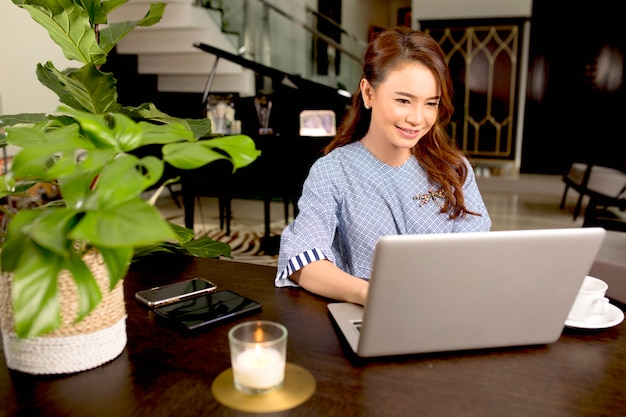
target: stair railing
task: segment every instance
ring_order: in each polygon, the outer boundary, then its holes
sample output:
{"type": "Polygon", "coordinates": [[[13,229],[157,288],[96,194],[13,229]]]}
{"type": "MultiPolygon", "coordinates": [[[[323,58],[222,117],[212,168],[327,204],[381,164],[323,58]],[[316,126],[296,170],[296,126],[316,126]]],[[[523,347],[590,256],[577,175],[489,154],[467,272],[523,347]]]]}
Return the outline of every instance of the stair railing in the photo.
{"type": "Polygon", "coordinates": [[[239,45],[234,45],[242,57],[246,58],[291,74],[298,74],[304,78],[335,88],[340,88],[352,91],[357,87],[361,74],[362,54],[367,46],[366,42],[351,34],[332,19],[303,4],[301,8],[296,4],[290,13],[266,0],[231,0],[225,1],[211,0],[204,3],[206,7],[219,8],[222,12],[222,29],[232,33],[239,33],[239,45]],[[341,34],[341,41],[339,42],[316,29],[315,20],[323,20],[338,29],[341,34]],[[328,70],[320,74],[317,67],[317,43],[326,44],[328,60],[328,70]],[[334,65],[338,62],[339,55],[341,55],[340,69],[334,65]],[[301,16],[296,16],[301,9],[301,16]]]}

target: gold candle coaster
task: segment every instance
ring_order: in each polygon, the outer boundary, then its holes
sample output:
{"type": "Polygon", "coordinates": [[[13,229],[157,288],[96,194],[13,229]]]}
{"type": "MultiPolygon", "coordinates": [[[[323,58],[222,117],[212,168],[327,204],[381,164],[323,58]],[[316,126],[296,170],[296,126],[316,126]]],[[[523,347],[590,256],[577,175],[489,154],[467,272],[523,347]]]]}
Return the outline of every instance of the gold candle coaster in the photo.
{"type": "Polygon", "coordinates": [[[257,413],[279,412],[293,408],[303,403],[311,397],[315,390],[316,382],[314,378],[305,368],[286,362],[284,381],[282,387],[268,393],[259,395],[249,395],[239,392],[234,385],[232,367],[224,371],[214,380],[211,389],[213,394],[217,401],[226,406],[239,411],[257,413]]]}

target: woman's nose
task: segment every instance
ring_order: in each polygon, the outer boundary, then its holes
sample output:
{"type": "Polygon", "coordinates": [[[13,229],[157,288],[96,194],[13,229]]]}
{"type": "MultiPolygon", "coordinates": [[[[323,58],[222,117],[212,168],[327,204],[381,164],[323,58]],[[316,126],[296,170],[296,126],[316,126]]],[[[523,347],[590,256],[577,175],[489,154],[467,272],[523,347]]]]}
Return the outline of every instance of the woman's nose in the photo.
{"type": "Polygon", "coordinates": [[[406,117],[407,122],[413,124],[411,125],[416,125],[420,124],[423,118],[423,109],[420,108],[422,107],[416,107],[411,109],[408,113],[406,117]]]}

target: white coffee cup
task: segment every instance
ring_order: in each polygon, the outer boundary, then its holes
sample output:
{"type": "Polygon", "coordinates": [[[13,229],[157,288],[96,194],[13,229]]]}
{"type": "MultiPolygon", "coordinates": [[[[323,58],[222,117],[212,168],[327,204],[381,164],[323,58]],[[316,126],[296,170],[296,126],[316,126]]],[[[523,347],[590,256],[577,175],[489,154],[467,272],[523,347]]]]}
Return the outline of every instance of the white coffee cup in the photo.
{"type": "Polygon", "coordinates": [[[579,322],[588,320],[595,315],[604,315],[608,310],[608,306],[609,300],[605,296],[608,287],[607,283],[597,278],[590,276],[586,276],[583,281],[582,285],[568,315],[568,320],[579,321],[579,322]]]}

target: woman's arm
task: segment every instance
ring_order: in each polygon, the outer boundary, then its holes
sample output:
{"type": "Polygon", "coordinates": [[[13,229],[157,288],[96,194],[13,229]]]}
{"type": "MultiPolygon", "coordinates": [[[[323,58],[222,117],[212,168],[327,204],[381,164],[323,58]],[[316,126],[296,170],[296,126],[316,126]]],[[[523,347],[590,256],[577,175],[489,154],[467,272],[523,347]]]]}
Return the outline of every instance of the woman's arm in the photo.
{"type": "Polygon", "coordinates": [[[345,272],[328,260],[321,260],[310,263],[291,275],[290,279],[297,283],[302,287],[309,291],[331,299],[365,305],[366,300],[369,287],[369,282],[364,279],[358,278],[345,272]]]}

